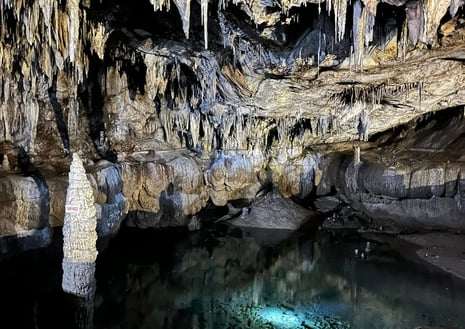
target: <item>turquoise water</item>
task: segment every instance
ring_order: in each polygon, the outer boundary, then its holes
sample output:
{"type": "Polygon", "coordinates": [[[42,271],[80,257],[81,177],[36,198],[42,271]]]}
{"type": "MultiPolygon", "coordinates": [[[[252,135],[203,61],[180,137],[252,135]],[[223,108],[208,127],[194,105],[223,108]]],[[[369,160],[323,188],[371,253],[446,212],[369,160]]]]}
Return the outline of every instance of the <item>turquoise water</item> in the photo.
{"type": "Polygon", "coordinates": [[[60,243],[58,237],[55,246],[0,263],[0,286],[2,294],[0,313],[3,328],[193,328],[197,329],[218,328],[304,328],[412,329],[424,325],[440,325],[465,329],[465,286],[463,282],[423,264],[415,264],[404,259],[401,253],[385,245],[370,241],[373,251],[364,258],[354,256],[354,248],[362,250],[367,241],[357,236],[339,236],[321,231],[297,234],[264,230],[249,232],[228,229],[189,233],[182,231],[142,231],[125,229],[99,254],[96,273],[97,289],[95,296],[84,301],[64,294],[60,289],[60,243]]]}

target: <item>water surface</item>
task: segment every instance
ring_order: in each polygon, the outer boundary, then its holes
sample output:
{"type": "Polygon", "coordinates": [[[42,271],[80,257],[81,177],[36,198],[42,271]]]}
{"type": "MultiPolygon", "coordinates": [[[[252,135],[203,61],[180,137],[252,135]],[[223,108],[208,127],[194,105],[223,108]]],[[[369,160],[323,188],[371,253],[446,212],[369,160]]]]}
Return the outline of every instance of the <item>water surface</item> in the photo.
{"type": "Polygon", "coordinates": [[[371,243],[373,251],[364,258],[354,256],[354,249],[364,250],[366,241],[356,236],[344,237],[321,231],[300,234],[267,230],[245,232],[237,230],[206,230],[194,233],[182,231],[145,231],[124,229],[99,255],[97,263],[97,290],[94,297],[86,301],[74,299],[61,291],[61,265],[60,238],[55,239],[55,245],[0,263],[0,285],[2,296],[0,314],[3,328],[102,328],[206,328],[302,328],[413,329],[421,325],[441,325],[464,329],[465,284],[449,275],[403,259],[402,254],[386,245],[371,243]]]}

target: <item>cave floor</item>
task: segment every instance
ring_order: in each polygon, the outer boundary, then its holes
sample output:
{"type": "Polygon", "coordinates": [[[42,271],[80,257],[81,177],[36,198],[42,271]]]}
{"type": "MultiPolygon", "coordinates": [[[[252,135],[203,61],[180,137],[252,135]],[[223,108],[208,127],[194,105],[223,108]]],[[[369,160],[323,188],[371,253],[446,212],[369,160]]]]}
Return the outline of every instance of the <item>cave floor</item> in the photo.
{"type": "Polygon", "coordinates": [[[393,250],[397,250],[406,260],[417,263],[421,266],[425,266],[432,271],[437,271],[446,272],[453,276],[465,281],[465,236],[460,232],[452,232],[438,231],[436,232],[429,232],[406,234],[408,233],[394,234],[390,234],[371,232],[366,232],[362,233],[362,237],[367,240],[382,244],[388,244],[393,250]]]}
{"type": "Polygon", "coordinates": [[[421,259],[435,266],[460,278],[465,280],[465,239],[463,235],[443,232],[435,232],[433,233],[402,235],[398,237],[417,246],[416,255],[421,259]]]}

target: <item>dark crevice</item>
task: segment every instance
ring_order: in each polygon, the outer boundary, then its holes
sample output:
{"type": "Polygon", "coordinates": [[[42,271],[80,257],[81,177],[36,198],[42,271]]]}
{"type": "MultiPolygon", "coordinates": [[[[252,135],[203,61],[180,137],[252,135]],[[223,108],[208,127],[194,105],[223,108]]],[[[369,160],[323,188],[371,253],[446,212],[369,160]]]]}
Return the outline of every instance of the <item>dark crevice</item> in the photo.
{"type": "Polygon", "coordinates": [[[104,63],[95,54],[89,57],[89,72],[84,82],[78,86],[78,95],[85,110],[89,125],[90,136],[96,149],[101,157],[112,162],[116,161],[116,153],[111,148],[110,142],[106,137],[104,118],[104,113],[103,109],[104,101],[102,90],[102,86],[100,85],[101,77],[104,71],[104,63]]]}
{"type": "Polygon", "coordinates": [[[136,54],[135,63],[130,60],[124,60],[122,63],[122,71],[125,72],[127,79],[129,95],[131,100],[135,100],[138,91],[142,96],[145,92],[146,74],[147,68],[144,62],[144,58],[140,54],[136,54]]]}
{"type": "Polygon", "coordinates": [[[278,130],[276,126],[269,130],[267,138],[267,144],[265,148],[265,153],[268,153],[271,149],[275,140],[278,140],[278,130]]]}
{"type": "Polygon", "coordinates": [[[119,29],[123,27],[129,30],[142,30],[147,32],[156,37],[168,39],[179,40],[184,39],[181,20],[175,4],[171,1],[170,6],[170,10],[154,11],[154,7],[149,0],[138,1],[137,4],[131,0],[104,0],[102,1],[93,1],[89,11],[89,18],[92,20],[103,22],[113,29],[119,29]]]}
{"type": "Polygon", "coordinates": [[[377,7],[377,14],[375,18],[374,35],[373,45],[386,46],[387,42],[396,34],[398,40],[400,40],[402,28],[404,22],[406,18],[405,7],[400,7],[394,6],[384,3],[379,3],[377,7]]]}
{"type": "Polygon", "coordinates": [[[463,107],[459,107],[455,107],[435,112],[431,112],[421,115],[407,123],[390,129],[390,130],[381,132],[374,134],[370,137],[370,141],[374,142],[379,146],[387,146],[396,142],[403,138],[409,130],[413,129],[414,133],[418,133],[431,123],[437,125],[437,129],[443,129],[443,126],[447,126],[450,121],[457,118],[463,118],[464,114],[463,107]]]}
{"type": "Polygon", "coordinates": [[[57,126],[62,142],[65,156],[69,155],[70,151],[69,138],[68,130],[64,120],[62,108],[58,101],[56,94],[57,90],[57,78],[56,74],[53,78],[52,85],[48,91],[49,99],[51,103],[55,116],[57,126]]]}
{"type": "MultiPolygon", "coordinates": [[[[301,119],[294,125],[290,131],[291,142],[293,142],[295,138],[302,138],[306,130],[312,132],[310,119],[301,119]]],[[[331,126],[329,130],[333,129],[332,128],[331,126]]]]}

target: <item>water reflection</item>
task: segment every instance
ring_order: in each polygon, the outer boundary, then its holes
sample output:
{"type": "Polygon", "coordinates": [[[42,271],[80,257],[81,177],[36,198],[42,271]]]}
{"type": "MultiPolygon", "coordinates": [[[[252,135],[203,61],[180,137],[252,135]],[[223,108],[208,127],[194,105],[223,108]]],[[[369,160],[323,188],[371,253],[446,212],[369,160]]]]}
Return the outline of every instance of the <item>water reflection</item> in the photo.
{"type": "Polygon", "coordinates": [[[96,266],[96,262],[73,262],[68,259],[64,259],[62,263],[63,272],[62,281],[62,287],[68,301],[72,316],[70,323],[72,324],[72,328],[81,329],[89,329],[93,328],[94,301],[96,289],[95,270],[96,266]]]}
{"type": "Polygon", "coordinates": [[[367,259],[353,257],[353,247],[350,242],[328,240],[328,236],[277,238],[276,231],[253,231],[238,237],[217,235],[210,233],[190,234],[177,244],[167,236],[160,234],[113,244],[102,258],[99,282],[107,282],[99,286],[96,311],[96,326],[118,328],[291,328],[370,328],[385,329],[414,328],[420,325],[447,325],[459,328],[465,321],[462,308],[465,302],[464,286],[448,276],[429,272],[382,252],[381,248],[367,259]]]}
{"type": "Polygon", "coordinates": [[[69,299],[73,317],[71,323],[73,324],[72,328],[79,329],[89,329],[94,328],[93,324],[94,304],[94,294],[86,296],[82,297],[82,296],[69,295],[68,297],[69,299]]]}
{"type": "Polygon", "coordinates": [[[382,329],[411,329],[425,325],[464,328],[465,284],[445,274],[429,271],[426,267],[406,262],[387,247],[372,242],[372,252],[364,259],[354,256],[354,249],[364,250],[367,241],[337,237],[321,232],[314,236],[279,235],[276,231],[262,231],[253,233],[205,231],[196,233],[123,230],[99,256],[96,267],[97,290],[94,295],[78,297],[65,294],[62,289],[62,248],[60,244],[0,263],[0,328],[105,328],[120,329],[142,328],[191,329],[256,328],[331,328],[382,329]]]}

